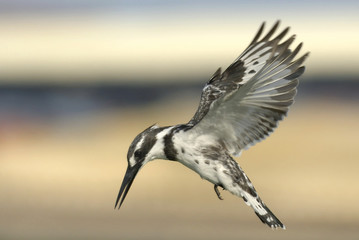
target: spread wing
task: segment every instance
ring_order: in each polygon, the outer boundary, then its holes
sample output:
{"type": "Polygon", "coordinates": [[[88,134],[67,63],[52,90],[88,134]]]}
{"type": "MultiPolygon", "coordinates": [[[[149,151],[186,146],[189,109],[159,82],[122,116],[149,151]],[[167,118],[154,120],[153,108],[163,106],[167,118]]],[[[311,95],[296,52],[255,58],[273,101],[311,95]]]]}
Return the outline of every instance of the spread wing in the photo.
{"type": "Polygon", "coordinates": [[[237,155],[242,150],[262,140],[276,128],[278,121],[284,117],[293,101],[298,83],[298,78],[304,71],[303,63],[308,53],[295,60],[294,59],[303,45],[299,44],[292,52],[289,48],[295,37],[295,35],[280,43],[290,28],[285,29],[275,37],[273,36],[279,25],[279,20],[265,36],[260,39],[264,28],[264,22],[255,37],[247,48],[222,74],[219,68],[203,89],[199,108],[188,124],[193,127],[189,130],[199,134],[210,134],[225,145],[232,154],[237,155]]]}

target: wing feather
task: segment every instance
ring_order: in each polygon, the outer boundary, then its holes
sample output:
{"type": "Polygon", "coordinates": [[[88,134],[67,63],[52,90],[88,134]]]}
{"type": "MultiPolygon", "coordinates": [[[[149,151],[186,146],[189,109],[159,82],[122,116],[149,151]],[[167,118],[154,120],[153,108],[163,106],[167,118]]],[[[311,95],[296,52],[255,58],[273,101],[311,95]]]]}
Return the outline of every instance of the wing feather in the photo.
{"type": "Polygon", "coordinates": [[[200,105],[195,115],[189,123],[192,133],[203,134],[209,134],[225,145],[229,152],[235,155],[265,138],[276,128],[278,123],[286,114],[296,95],[298,83],[298,78],[305,70],[303,63],[308,56],[308,53],[294,60],[302,46],[301,42],[293,51],[289,49],[295,38],[294,34],[282,43],[280,43],[289,30],[288,26],[275,37],[273,37],[279,25],[278,20],[265,36],[260,40],[265,24],[263,23],[251,43],[246,49],[223,73],[218,69],[203,90],[200,105]]]}

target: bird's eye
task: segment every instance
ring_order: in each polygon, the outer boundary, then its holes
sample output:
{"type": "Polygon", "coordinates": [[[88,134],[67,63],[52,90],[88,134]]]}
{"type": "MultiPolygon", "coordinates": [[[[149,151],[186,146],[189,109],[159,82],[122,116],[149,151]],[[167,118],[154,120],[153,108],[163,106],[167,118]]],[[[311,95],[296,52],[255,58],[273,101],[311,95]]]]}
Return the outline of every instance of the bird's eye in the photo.
{"type": "Polygon", "coordinates": [[[140,158],[142,154],[141,150],[136,150],[134,154],[135,158],[140,158]]]}

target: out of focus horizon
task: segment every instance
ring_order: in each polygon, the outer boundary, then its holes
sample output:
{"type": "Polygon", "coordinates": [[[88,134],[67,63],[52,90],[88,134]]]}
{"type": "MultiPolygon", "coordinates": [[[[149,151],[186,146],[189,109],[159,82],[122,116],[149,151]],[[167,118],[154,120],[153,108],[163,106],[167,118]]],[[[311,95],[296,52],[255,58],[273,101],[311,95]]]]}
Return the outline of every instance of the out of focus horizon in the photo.
{"type": "Polygon", "coordinates": [[[276,1],[269,3],[257,0],[247,3],[240,1],[149,1],[142,0],[132,1],[96,1],[15,0],[11,1],[0,1],[0,30],[2,34],[0,41],[1,50],[0,61],[0,84],[35,84],[39,83],[50,84],[97,83],[105,82],[116,83],[171,82],[181,78],[187,81],[207,77],[219,67],[227,67],[249,43],[262,22],[266,21],[268,29],[278,19],[282,21],[281,27],[291,26],[290,34],[296,34],[298,39],[294,44],[304,43],[304,51],[311,51],[306,77],[318,77],[330,79],[334,77],[353,78],[359,74],[359,50],[357,46],[359,32],[355,30],[359,24],[359,17],[356,11],[359,7],[358,1],[316,1],[312,2],[276,1]]]}

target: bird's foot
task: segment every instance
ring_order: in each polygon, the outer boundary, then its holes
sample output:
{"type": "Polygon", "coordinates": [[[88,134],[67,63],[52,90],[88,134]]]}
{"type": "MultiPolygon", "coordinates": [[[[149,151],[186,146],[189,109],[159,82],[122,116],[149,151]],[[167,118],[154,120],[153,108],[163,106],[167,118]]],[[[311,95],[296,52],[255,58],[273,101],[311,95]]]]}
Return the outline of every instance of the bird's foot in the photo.
{"type": "Polygon", "coordinates": [[[218,198],[221,200],[223,200],[223,198],[222,198],[218,189],[219,186],[223,188],[221,189],[224,189],[223,186],[222,186],[215,184],[214,187],[215,193],[216,193],[218,198]]]}

